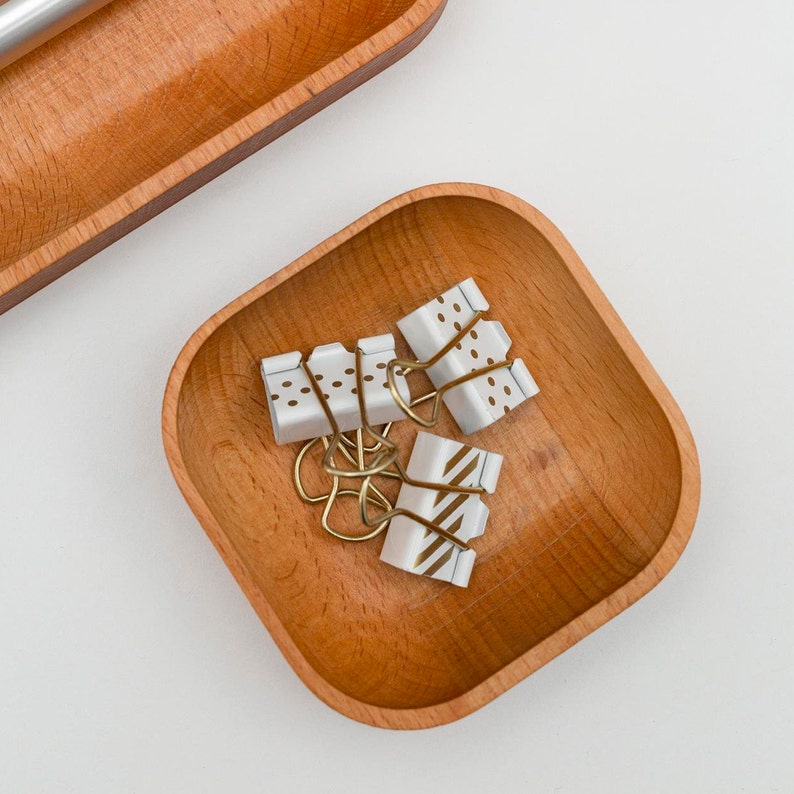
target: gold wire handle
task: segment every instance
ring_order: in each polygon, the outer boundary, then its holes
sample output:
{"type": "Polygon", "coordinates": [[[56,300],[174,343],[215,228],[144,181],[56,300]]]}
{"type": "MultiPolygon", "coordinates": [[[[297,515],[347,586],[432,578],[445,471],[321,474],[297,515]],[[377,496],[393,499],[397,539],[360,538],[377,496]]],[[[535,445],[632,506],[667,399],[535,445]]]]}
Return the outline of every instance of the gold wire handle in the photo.
{"type": "MultiPolygon", "coordinates": [[[[339,478],[333,477],[331,489],[327,494],[313,496],[308,493],[302,480],[301,470],[304,459],[314,446],[321,441],[327,450],[329,443],[327,437],[323,436],[311,440],[304,444],[297,456],[293,469],[293,478],[296,489],[301,499],[308,504],[326,503],[321,520],[321,525],[324,530],[336,538],[351,542],[360,542],[372,539],[382,533],[388,525],[389,521],[383,521],[377,525],[373,531],[364,535],[348,535],[333,528],[329,522],[330,513],[338,497],[358,497],[360,492],[353,489],[339,489],[339,478]]],[[[372,503],[390,511],[393,507],[390,501],[380,490],[373,486],[372,491],[373,496],[367,495],[367,499],[372,503]]],[[[356,462],[347,450],[343,449],[343,452],[350,462],[356,466],[356,462]]]]}
{"type": "MultiPolygon", "coordinates": [[[[339,478],[334,477],[332,489],[323,511],[321,522],[322,528],[334,537],[347,542],[363,542],[373,539],[379,535],[388,527],[390,519],[382,519],[378,524],[372,523],[365,525],[374,528],[371,532],[358,536],[341,533],[330,526],[329,521],[329,516],[338,496],[357,496],[361,499],[361,493],[351,489],[339,490],[339,478]]],[[[391,504],[384,497],[382,505],[387,511],[391,513],[391,504]]],[[[371,501],[370,497],[368,492],[365,499],[371,501]]]]}
{"type": "Polygon", "coordinates": [[[511,366],[513,361],[497,362],[475,370],[445,384],[435,391],[409,404],[405,401],[397,388],[395,379],[398,367],[404,377],[414,371],[426,371],[435,365],[453,349],[473,328],[481,319],[483,312],[476,312],[472,319],[444,346],[429,359],[423,362],[396,358],[390,361],[387,366],[387,381],[390,392],[394,400],[407,416],[424,428],[433,428],[438,421],[442,399],[446,392],[469,381],[496,370],[511,366]],[[413,410],[415,406],[432,399],[430,418],[426,420],[413,410]]]}
{"type": "MultiPolygon", "coordinates": [[[[331,492],[324,494],[313,496],[308,493],[302,479],[302,467],[305,457],[318,442],[322,442],[326,450],[329,445],[328,438],[324,436],[312,439],[304,444],[299,452],[293,467],[293,478],[295,486],[301,500],[309,504],[316,504],[329,500],[331,492]]],[[[372,490],[377,498],[377,502],[389,510],[392,506],[387,497],[373,485],[372,490]]],[[[347,449],[342,448],[342,452],[352,465],[358,465],[356,461],[347,449]]],[[[359,490],[339,491],[336,496],[358,495],[359,490]]]]}
{"type": "Polygon", "coordinates": [[[362,421],[373,438],[386,449],[378,453],[374,461],[370,466],[362,468],[363,464],[355,469],[345,469],[337,467],[333,459],[336,452],[342,443],[343,435],[340,430],[338,423],[312,371],[306,362],[301,362],[301,366],[306,374],[313,390],[319,401],[332,430],[332,437],[329,445],[326,449],[322,462],[323,469],[332,477],[347,478],[359,478],[379,473],[390,466],[399,454],[399,450],[394,443],[370,427],[366,421],[366,410],[363,398],[363,383],[360,370],[361,351],[356,347],[356,377],[359,407],[362,412],[362,421]]]}
{"type": "MultiPolygon", "coordinates": [[[[302,480],[302,471],[304,460],[316,444],[322,442],[325,448],[328,449],[329,443],[327,436],[321,436],[310,440],[305,443],[300,450],[293,465],[293,480],[298,494],[302,501],[309,504],[317,504],[328,500],[330,496],[330,492],[318,495],[313,495],[309,494],[302,480]]],[[[357,465],[357,461],[351,454],[348,449],[342,448],[342,452],[347,460],[353,465],[357,465]]],[[[350,491],[357,495],[359,491],[350,491]]]]}
{"type": "Polygon", "coordinates": [[[402,515],[424,526],[447,541],[464,551],[469,550],[470,546],[464,541],[458,538],[452,533],[435,523],[409,510],[402,508],[394,508],[374,519],[369,516],[367,504],[371,499],[369,495],[372,477],[366,477],[363,481],[359,495],[359,505],[362,522],[368,527],[379,526],[383,523],[388,524],[393,518],[402,515]]]}
{"type": "Polygon", "coordinates": [[[387,437],[392,423],[388,423],[385,427],[383,433],[378,432],[370,423],[365,397],[365,388],[362,371],[363,351],[358,345],[355,350],[356,374],[356,392],[362,427],[357,430],[356,442],[357,442],[360,476],[365,476],[364,472],[373,475],[383,471],[396,461],[399,454],[399,447],[387,437]],[[363,464],[364,452],[372,452],[377,454],[374,464],[366,469],[363,464]],[[366,431],[370,438],[375,440],[376,444],[369,448],[363,446],[363,431],[366,431]]]}
{"type": "MultiPolygon", "coordinates": [[[[358,449],[359,447],[358,442],[348,438],[346,434],[342,433],[341,436],[341,442],[349,449],[358,449]]],[[[375,444],[368,447],[362,444],[360,450],[367,454],[373,454],[377,452],[382,448],[382,442],[378,442],[375,444]]],[[[393,422],[388,422],[382,431],[383,436],[388,436],[388,435],[393,424],[393,422]]],[[[359,433],[361,429],[359,429],[355,432],[359,433]]]]}
{"type": "MultiPolygon", "coordinates": [[[[360,512],[363,523],[368,526],[373,526],[376,520],[390,522],[392,518],[402,515],[419,523],[436,534],[464,550],[471,548],[465,543],[439,525],[411,511],[400,508],[391,508],[376,519],[370,519],[366,506],[367,502],[379,503],[368,495],[371,489],[376,496],[383,496],[380,492],[372,483],[372,477],[366,477],[359,492],[359,500],[360,512]]],[[[380,472],[378,476],[394,478],[414,487],[443,492],[473,495],[480,495],[486,492],[483,486],[461,486],[449,484],[417,480],[409,476],[399,461],[395,461],[396,472],[388,471],[380,472]]]]}

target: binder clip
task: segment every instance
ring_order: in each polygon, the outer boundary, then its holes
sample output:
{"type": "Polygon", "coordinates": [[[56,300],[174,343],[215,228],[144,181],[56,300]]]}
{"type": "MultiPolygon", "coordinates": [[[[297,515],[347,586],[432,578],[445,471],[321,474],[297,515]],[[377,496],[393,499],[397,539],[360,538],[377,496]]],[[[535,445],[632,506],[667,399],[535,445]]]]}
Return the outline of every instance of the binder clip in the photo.
{"type": "MultiPolygon", "coordinates": [[[[390,521],[380,560],[408,572],[427,576],[463,587],[467,586],[477,553],[468,546],[468,541],[483,534],[489,511],[478,494],[495,492],[503,456],[420,431],[407,468],[407,477],[400,490],[390,521]]],[[[369,491],[367,479],[359,494],[363,517],[369,491]]]]}
{"type": "Polygon", "coordinates": [[[431,428],[437,423],[442,399],[464,434],[471,434],[488,426],[538,392],[538,387],[521,359],[507,360],[505,356],[513,343],[500,322],[481,318],[490,307],[473,279],[469,277],[396,323],[418,360],[393,359],[387,366],[387,380],[394,400],[410,418],[424,427],[431,428]],[[417,370],[425,371],[436,389],[428,419],[422,418],[404,398],[398,388],[398,371],[404,375],[417,370]]]}
{"type": "MultiPolygon", "coordinates": [[[[329,534],[347,541],[369,540],[382,532],[389,522],[379,522],[373,531],[360,535],[344,534],[329,523],[331,510],[339,497],[359,497],[359,490],[340,487],[340,478],[360,478],[376,474],[390,466],[396,459],[400,449],[386,437],[392,422],[404,419],[404,414],[394,402],[385,374],[387,364],[395,355],[393,335],[388,334],[359,340],[353,353],[338,342],[316,347],[305,363],[298,351],[262,359],[260,366],[276,442],[281,445],[306,440],[295,461],[293,475],[296,488],[301,499],[310,504],[324,504],[321,525],[329,534]],[[309,494],[302,480],[302,466],[308,454],[319,441],[324,447],[323,468],[332,479],[328,492],[320,495],[309,494]],[[365,428],[375,445],[365,446],[363,435],[365,428]],[[379,433],[370,423],[370,416],[385,429],[379,433]],[[355,441],[344,434],[355,430],[355,441]]],[[[368,497],[369,502],[387,511],[394,506],[374,485],[368,497]]],[[[402,399],[411,399],[404,378],[397,386],[402,399]]]]}
{"type": "Polygon", "coordinates": [[[363,388],[362,398],[368,409],[370,421],[378,426],[406,418],[392,395],[396,392],[404,402],[411,399],[405,379],[386,380],[387,363],[395,357],[394,339],[391,333],[359,340],[356,352],[350,352],[339,342],[315,348],[305,363],[298,351],[262,359],[261,367],[276,443],[280,445],[356,430],[362,426],[358,389],[363,388]]]}

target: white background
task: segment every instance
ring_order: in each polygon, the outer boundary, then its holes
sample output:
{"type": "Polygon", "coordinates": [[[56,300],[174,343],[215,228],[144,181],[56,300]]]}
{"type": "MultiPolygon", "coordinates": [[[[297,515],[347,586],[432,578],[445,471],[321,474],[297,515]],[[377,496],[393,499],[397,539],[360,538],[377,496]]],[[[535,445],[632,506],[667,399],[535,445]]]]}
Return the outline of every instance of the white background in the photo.
{"type": "Polygon", "coordinates": [[[794,534],[794,269],[794,70],[792,1],[452,0],[434,33],[405,60],[0,318],[0,789],[5,792],[116,792],[361,791],[761,792],[794,790],[794,641],[792,637],[794,534]],[[477,181],[510,190],[543,210],[567,235],[681,405],[698,444],[703,472],[703,505],[690,545],[670,576],[642,601],[478,713],[450,726],[415,733],[375,730],[342,717],[317,700],[288,667],[179,494],[165,462],[160,433],[160,404],[169,368],[189,335],[217,309],[380,202],[415,186],[445,180],[477,181]]]}

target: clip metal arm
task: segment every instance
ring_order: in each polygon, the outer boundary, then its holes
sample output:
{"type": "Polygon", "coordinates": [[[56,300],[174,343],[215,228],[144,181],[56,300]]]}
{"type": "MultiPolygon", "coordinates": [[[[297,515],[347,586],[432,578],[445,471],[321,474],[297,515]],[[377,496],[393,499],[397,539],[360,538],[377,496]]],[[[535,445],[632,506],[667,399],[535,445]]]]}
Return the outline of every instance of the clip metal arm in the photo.
{"type": "Polygon", "coordinates": [[[495,370],[510,367],[513,361],[497,362],[472,371],[443,385],[435,391],[409,404],[404,399],[397,388],[396,377],[398,367],[405,376],[413,371],[426,371],[435,365],[458,345],[482,318],[483,312],[478,311],[468,323],[445,345],[432,357],[423,362],[396,358],[388,363],[386,372],[389,389],[394,400],[407,416],[421,426],[429,429],[437,424],[440,412],[441,402],[445,393],[454,388],[495,370]],[[422,418],[414,409],[415,406],[428,400],[433,400],[429,419],[422,418]]]}
{"type": "Polygon", "coordinates": [[[322,462],[323,469],[332,477],[347,478],[359,478],[377,474],[389,467],[397,458],[399,451],[395,444],[369,426],[363,394],[363,381],[361,373],[361,349],[356,347],[356,363],[357,395],[363,423],[368,432],[386,449],[378,454],[371,466],[363,468],[363,459],[359,456],[359,465],[354,469],[346,469],[337,467],[334,461],[334,456],[342,441],[343,437],[336,419],[315,376],[307,363],[302,360],[301,365],[318,400],[333,432],[330,443],[325,452],[322,462]]]}
{"type": "Polygon", "coordinates": [[[368,512],[367,505],[371,499],[369,495],[372,477],[366,477],[363,482],[359,494],[360,515],[363,523],[369,527],[374,527],[383,522],[389,522],[397,516],[402,515],[422,525],[463,551],[469,550],[470,546],[450,532],[429,520],[411,511],[400,508],[394,508],[376,518],[371,518],[368,512]]]}

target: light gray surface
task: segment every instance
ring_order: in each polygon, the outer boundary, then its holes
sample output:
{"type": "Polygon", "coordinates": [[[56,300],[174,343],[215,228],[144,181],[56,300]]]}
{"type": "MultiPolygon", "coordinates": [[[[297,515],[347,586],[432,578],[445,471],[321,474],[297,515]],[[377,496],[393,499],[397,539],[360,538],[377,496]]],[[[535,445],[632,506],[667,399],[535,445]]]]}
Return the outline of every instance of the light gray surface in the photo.
{"type": "Polygon", "coordinates": [[[0,605],[0,779],[6,792],[436,791],[759,792],[794,790],[793,510],[794,248],[792,4],[788,1],[647,4],[621,0],[554,2],[452,0],[435,33],[407,59],[0,319],[0,605]],[[164,462],[159,429],[160,401],[170,366],[189,335],[215,310],[381,201],[409,188],[441,180],[479,181],[510,190],[543,210],[567,235],[681,405],[698,443],[703,471],[702,509],[690,546],[670,576],[644,600],[483,710],[452,726],[418,733],[379,732],[337,715],[308,692],[285,663],[183,501],[164,462]]]}

